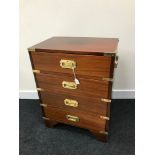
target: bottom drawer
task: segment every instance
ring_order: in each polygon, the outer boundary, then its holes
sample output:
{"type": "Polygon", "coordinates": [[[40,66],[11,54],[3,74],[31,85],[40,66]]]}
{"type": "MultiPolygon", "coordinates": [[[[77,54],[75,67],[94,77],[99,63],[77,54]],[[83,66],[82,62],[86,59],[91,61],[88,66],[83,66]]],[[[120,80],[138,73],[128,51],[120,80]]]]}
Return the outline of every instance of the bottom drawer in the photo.
{"type": "Polygon", "coordinates": [[[76,126],[83,128],[95,130],[100,131],[100,130],[105,131],[106,120],[101,117],[99,116],[101,115],[96,115],[92,113],[80,112],[67,111],[65,110],[53,107],[51,107],[47,106],[49,107],[44,107],[44,109],[45,117],[49,118],[51,120],[71,125],[76,126]]]}

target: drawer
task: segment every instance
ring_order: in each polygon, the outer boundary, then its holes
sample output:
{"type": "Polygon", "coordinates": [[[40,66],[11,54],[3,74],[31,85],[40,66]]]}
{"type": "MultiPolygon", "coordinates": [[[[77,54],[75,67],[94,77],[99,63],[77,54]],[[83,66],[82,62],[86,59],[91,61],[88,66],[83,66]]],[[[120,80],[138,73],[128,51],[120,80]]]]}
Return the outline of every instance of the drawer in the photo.
{"type": "Polygon", "coordinates": [[[39,88],[41,88],[45,91],[51,91],[59,93],[64,93],[69,95],[78,96],[99,97],[97,98],[110,98],[110,93],[111,95],[110,88],[111,88],[110,85],[111,82],[109,82],[101,80],[96,80],[81,78],[79,75],[78,78],[81,84],[77,85],[75,84],[73,79],[73,75],[63,75],[65,74],[59,75],[54,74],[52,75],[48,74],[44,74],[40,73],[41,74],[36,74],[36,77],[39,88]]]}
{"type": "Polygon", "coordinates": [[[60,94],[48,91],[42,91],[41,94],[41,98],[43,105],[51,106],[59,108],[62,108],[66,110],[70,110],[74,112],[76,110],[80,112],[81,111],[88,112],[92,112],[98,114],[100,114],[106,116],[107,112],[107,104],[111,104],[109,102],[105,102],[103,99],[99,98],[94,98],[81,95],[79,96],[75,96],[67,94],[60,94]]]}
{"type": "Polygon", "coordinates": [[[101,77],[107,78],[113,76],[113,71],[112,67],[114,62],[114,57],[108,56],[100,56],[86,55],[68,54],[56,53],[36,52],[30,52],[31,57],[33,62],[33,65],[34,69],[40,70],[45,73],[48,72],[48,73],[53,72],[68,73],[72,74],[72,70],[71,68],[72,66],[76,66],[75,70],[76,74],[83,75],[101,77]]]}
{"type": "Polygon", "coordinates": [[[100,119],[100,115],[91,114],[83,112],[79,112],[75,111],[74,112],[60,109],[58,108],[50,107],[48,107],[44,108],[45,117],[51,120],[53,120],[59,122],[76,126],[88,129],[96,130],[100,131],[99,130],[105,131],[105,128],[106,120],[105,120],[101,118],[100,119]]]}

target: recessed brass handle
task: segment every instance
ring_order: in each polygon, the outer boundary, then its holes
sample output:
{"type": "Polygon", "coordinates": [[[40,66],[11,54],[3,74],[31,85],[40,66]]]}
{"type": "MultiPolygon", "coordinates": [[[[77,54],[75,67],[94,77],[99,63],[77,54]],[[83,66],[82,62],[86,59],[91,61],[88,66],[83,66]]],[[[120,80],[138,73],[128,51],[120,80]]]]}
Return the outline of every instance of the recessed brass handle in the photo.
{"type": "Polygon", "coordinates": [[[60,62],[60,66],[63,68],[73,69],[76,68],[76,62],[72,60],[65,60],[61,59],[60,62]]]}
{"type": "Polygon", "coordinates": [[[75,122],[79,122],[80,118],[79,120],[79,117],[70,115],[66,115],[67,120],[75,122]]]}
{"type": "Polygon", "coordinates": [[[76,100],[66,99],[65,98],[64,103],[66,106],[78,107],[78,102],[76,100]]]}
{"type": "Polygon", "coordinates": [[[77,89],[77,84],[74,82],[63,81],[62,83],[62,87],[68,89],[77,89]]]}

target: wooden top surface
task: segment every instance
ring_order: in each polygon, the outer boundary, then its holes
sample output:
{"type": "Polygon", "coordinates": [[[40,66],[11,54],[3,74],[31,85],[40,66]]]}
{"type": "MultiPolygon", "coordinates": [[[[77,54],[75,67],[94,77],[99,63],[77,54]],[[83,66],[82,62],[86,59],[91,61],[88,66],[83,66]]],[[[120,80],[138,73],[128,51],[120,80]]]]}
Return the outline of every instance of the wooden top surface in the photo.
{"type": "Polygon", "coordinates": [[[91,54],[94,53],[110,53],[115,54],[117,49],[118,43],[118,38],[102,38],[84,37],[53,37],[35,45],[27,49],[30,51],[40,51],[44,50],[50,52],[58,52],[63,51],[63,53],[68,53],[68,51],[71,51],[75,53],[81,53],[83,52],[91,54]]]}

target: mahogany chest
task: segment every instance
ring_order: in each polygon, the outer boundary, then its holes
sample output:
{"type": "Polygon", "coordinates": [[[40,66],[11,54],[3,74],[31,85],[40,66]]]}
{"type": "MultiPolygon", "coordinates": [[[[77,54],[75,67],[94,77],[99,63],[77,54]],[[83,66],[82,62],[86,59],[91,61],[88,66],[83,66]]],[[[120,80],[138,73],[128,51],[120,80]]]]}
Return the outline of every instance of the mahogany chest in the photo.
{"type": "Polygon", "coordinates": [[[95,135],[97,139],[103,141],[107,141],[108,133],[108,129],[110,118],[110,111],[111,97],[113,78],[114,67],[117,65],[117,58],[116,54],[118,43],[118,38],[100,38],[78,37],[53,37],[29,48],[28,49],[31,62],[36,84],[37,89],[40,100],[40,105],[42,108],[43,114],[43,118],[45,123],[48,127],[52,127],[58,123],[63,123],[87,129],[95,135]]]}

